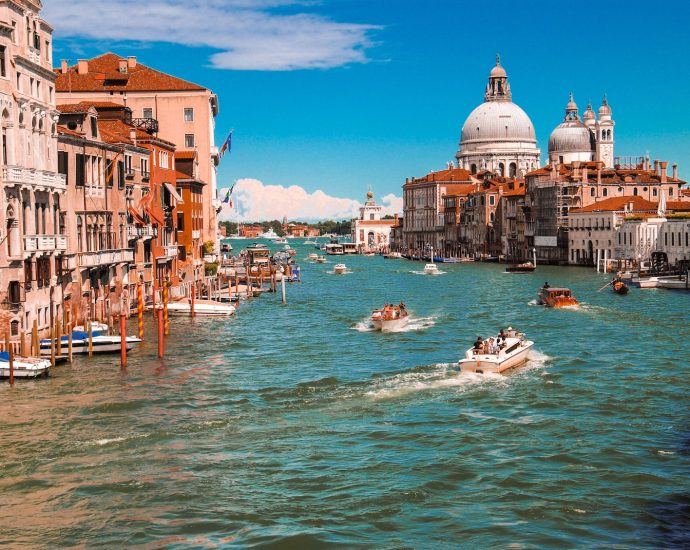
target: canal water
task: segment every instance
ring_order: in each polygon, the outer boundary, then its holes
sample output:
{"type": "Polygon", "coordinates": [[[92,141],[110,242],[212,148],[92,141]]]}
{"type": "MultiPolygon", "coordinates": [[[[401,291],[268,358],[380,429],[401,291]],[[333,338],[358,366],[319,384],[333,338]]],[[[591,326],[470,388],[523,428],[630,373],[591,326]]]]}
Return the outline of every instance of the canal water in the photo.
{"type": "Polygon", "coordinates": [[[375,257],[344,257],[350,273],[333,275],[334,258],[322,266],[304,260],[313,247],[298,247],[303,283],[287,285],[288,305],[281,305],[279,292],[241,305],[234,319],[173,319],[164,360],[157,359],[153,322],[146,321],[146,342],[130,354],[127,372],[119,371],[119,357],[80,359],[72,366],[59,366],[49,379],[0,385],[0,540],[10,547],[103,547],[156,548],[259,547],[292,548],[342,547],[383,548],[508,547],[678,547],[690,544],[690,434],[687,375],[690,355],[687,339],[689,294],[660,290],[632,290],[628,297],[598,290],[609,278],[590,269],[539,267],[535,274],[509,275],[496,264],[443,265],[440,277],[419,275],[424,264],[375,257]],[[511,324],[537,343],[529,364],[507,376],[458,375],[456,362],[478,335],[488,335],[511,324]],[[366,320],[371,308],[404,300],[413,317],[408,331],[385,335],[369,330],[366,320]],[[570,287],[583,306],[578,310],[550,310],[534,304],[537,287],[546,282],[570,287]]]}

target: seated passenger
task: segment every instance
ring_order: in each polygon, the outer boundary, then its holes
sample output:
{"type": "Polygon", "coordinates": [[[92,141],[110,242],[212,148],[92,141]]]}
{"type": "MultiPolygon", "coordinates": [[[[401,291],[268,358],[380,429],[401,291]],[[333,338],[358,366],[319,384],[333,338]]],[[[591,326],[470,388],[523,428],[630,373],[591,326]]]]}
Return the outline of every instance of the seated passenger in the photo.
{"type": "Polygon", "coordinates": [[[474,349],[477,350],[481,350],[483,347],[483,341],[481,337],[479,336],[478,336],[474,344],[474,349]]]}
{"type": "Polygon", "coordinates": [[[489,341],[489,352],[490,354],[494,354],[498,353],[499,349],[495,342],[494,338],[490,338],[489,341]]]}

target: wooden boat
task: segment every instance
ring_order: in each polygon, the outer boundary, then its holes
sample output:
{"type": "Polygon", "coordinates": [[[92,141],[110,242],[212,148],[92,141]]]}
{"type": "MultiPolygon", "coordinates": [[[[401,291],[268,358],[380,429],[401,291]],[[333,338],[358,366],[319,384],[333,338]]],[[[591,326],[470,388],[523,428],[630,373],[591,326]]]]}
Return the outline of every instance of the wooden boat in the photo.
{"type": "MultiPolygon", "coordinates": [[[[24,357],[16,355],[13,359],[13,377],[18,378],[36,378],[42,376],[47,376],[51,367],[51,361],[47,359],[24,357]]],[[[9,378],[9,352],[0,352],[0,378],[9,378]]]]}
{"type": "Polygon", "coordinates": [[[524,273],[533,272],[537,267],[531,262],[524,262],[526,263],[517,264],[510,266],[506,268],[506,272],[515,273],[524,273]]]}
{"type": "Polygon", "coordinates": [[[398,330],[407,326],[409,321],[409,315],[402,301],[398,306],[386,304],[383,308],[373,310],[371,318],[371,322],[376,330],[385,331],[393,331],[398,330]]]}
{"type": "Polygon", "coordinates": [[[440,272],[437,267],[435,263],[428,263],[430,264],[426,264],[423,271],[425,274],[436,275],[440,274],[440,272]]]}
{"type": "Polygon", "coordinates": [[[572,296],[571,290],[567,288],[553,287],[540,287],[538,294],[538,303],[550,307],[557,308],[578,306],[579,302],[572,296]]]}
{"type": "Polygon", "coordinates": [[[347,268],[345,264],[343,263],[339,263],[334,266],[334,272],[337,274],[343,274],[346,272],[347,268]]]}
{"type": "Polygon", "coordinates": [[[523,335],[510,328],[505,331],[505,338],[495,337],[501,344],[495,344],[499,350],[489,353],[482,347],[478,347],[484,342],[479,342],[466,351],[465,357],[459,361],[461,372],[480,373],[501,373],[507,370],[518,366],[527,361],[529,352],[534,345],[533,341],[525,340],[523,335]]]}
{"type": "Polygon", "coordinates": [[[615,293],[623,295],[627,294],[629,290],[629,288],[623,281],[617,280],[612,283],[612,289],[615,293]]]}
{"type": "MultiPolygon", "coordinates": [[[[94,354],[99,353],[118,353],[121,349],[121,338],[119,335],[115,336],[103,335],[97,332],[92,332],[92,349],[94,354]]],[[[72,336],[72,350],[74,354],[88,354],[88,333],[73,331],[72,336]]],[[[43,356],[50,356],[51,352],[51,339],[42,339],[40,342],[40,354],[43,356]]],[[[127,336],[125,342],[127,351],[131,350],[135,345],[141,342],[139,338],[131,336],[127,336]]],[[[61,345],[64,350],[68,345],[68,336],[66,335],[61,337],[61,345]]]]}

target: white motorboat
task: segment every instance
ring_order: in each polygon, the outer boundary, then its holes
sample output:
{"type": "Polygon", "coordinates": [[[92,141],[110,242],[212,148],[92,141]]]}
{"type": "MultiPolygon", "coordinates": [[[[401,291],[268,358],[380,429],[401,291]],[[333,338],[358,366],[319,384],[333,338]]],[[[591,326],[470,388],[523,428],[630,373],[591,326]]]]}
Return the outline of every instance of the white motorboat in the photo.
{"type": "Polygon", "coordinates": [[[430,264],[426,264],[423,271],[425,274],[436,275],[440,274],[440,272],[437,267],[435,263],[428,263],[430,264]]]}
{"type": "Polygon", "coordinates": [[[279,237],[273,240],[274,244],[283,244],[289,247],[288,242],[284,237],[279,237]]]}
{"type": "Polygon", "coordinates": [[[302,243],[305,245],[314,245],[318,243],[310,238],[309,238],[302,243]]]}
{"type": "MultiPolygon", "coordinates": [[[[121,351],[121,338],[119,335],[115,336],[103,335],[95,331],[92,335],[92,347],[93,353],[116,353],[121,351]]],[[[88,354],[88,333],[73,331],[72,336],[72,350],[73,354],[88,354]]],[[[51,339],[42,339],[40,342],[40,354],[43,356],[50,356],[51,352],[51,339]]],[[[135,345],[141,342],[139,338],[131,336],[127,336],[125,342],[127,351],[131,350],[135,345]]],[[[61,337],[61,346],[63,350],[67,349],[69,337],[66,335],[61,337]]]]}
{"type": "MultiPolygon", "coordinates": [[[[200,316],[227,316],[235,313],[235,307],[230,304],[211,300],[196,299],[194,305],[194,314],[200,316]]],[[[182,300],[168,303],[168,314],[176,316],[191,316],[191,302],[188,298],[182,300]]]]}
{"type": "Polygon", "coordinates": [[[309,253],[307,257],[309,260],[314,261],[318,259],[319,255],[316,253],[309,253]]]}
{"type": "Polygon", "coordinates": [[[398,306],[390,305],[386,304],[383,308],[373,310],[371,318],[371,322],[375,329],[383,332],[400,330],[408,325],[409,319],[409,314],[406,309],[404,303],[401,302],[398,306]]]}
{"type": "Polygon", "coordinates": [[[343,263],[339,263],[334,266],[334,272],[337,274],[344,274],[347,270],[347,266],[343,263]]]}
{"type": "Polygon", "coordinates": [[[260,237],[266,239],[271,239],[271,240],[279,238],[279,236],[272,228],[268,230],[268,231],[261,234],[260,237]]]}
{"type": "Polygon", "coordinates": [[[316,263],[326,263],[327,261],[325,257],[323,256],[317,256],[316,260],[316,263]]]}
{"type": "MultiPolygon", "coordinates": [[[[108,335],[110,328],[107,324],[94,321],[90,322],[92,332],[98,332],[103,335],[108,335]]],[[[78,332],[88,332],[88,324],[86,327],[82,325],[78,325],[73,328],[73,331],[78,332]]]]}
{"type": "Polygon", "coordinates": [[[533,345],[533,341],[525,340],[523,335],[510,328],[504,332],[505,337],[498,336],[489,340],[496,341],[492,345],[479,339],[472,348],[468,349],[464,358],[459,361],[461,372],[480,373],[500,373],[517,366],[527,361],[529,352],[533,345]]]}
{"type": "Polygon", "coordinates": [[[677,276],[675,277],[659,277],[657,283],[657,287],[662,288],[681,290],[690,290],[690,285],[687,276],[677,276]]]}
{"type": "MultiPolygon", "coordinates": [[[[16,355],[13,359],[13,377],[18,378],[36,378],[44,375],[48,376],[51,365],[51,361],[47,359],[24,357],[16,355]]],[[[0,352],[0,378],[9,378],[9,354],[6,352],[0,352]]]]}

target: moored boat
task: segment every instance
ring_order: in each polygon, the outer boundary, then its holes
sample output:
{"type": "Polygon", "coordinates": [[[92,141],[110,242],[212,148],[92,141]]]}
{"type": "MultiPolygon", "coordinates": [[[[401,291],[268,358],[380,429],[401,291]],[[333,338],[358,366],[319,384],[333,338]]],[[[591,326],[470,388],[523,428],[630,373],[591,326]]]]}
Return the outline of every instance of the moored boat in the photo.
{"type": "Polygon", "coordinates": [[[562,287],[550,287],[547,282],[538,292],[538,303],[550,307],[557,308],[578,306],[579,303],[572,294],[570,289],[562,287]]]}
{"type": "Polygon", "coordinates": [[[343,274],[346,272],[347,268],[345,264],[343,263],[339,263],[334,266],[334,272],[337,274],[343,274]]]}
{"type": "MultiPolygon", "coordinates": [[[[92,349],[93,353],[116,353],[121,351],[121,338],[119,335],[115,336],[103,335],[97,332],[92,332],[92,349]]],[[[72,352],[75,354],[84,354],[88,353],[89,343],[89,333],[72,331],[72,352]]],[[[40,354],[48,357],[51,353],[51,339],[42,339],[40,342],[40,354]]],[[[127,351],[131,350],[135,345],[141,342],[139,338],[131,336],[126,336],[125,344],[127,351]]],[[[61,344],[63,348],[68,345],[69,335],[61,336],[61,344]]]]}
{"type": "Polygon", "coordinates": [[[500,373],[520,365],[527,361],[529,352],[534,345],[533,341],[525,340],[523,334],[517,332],[510,327],[497,336],[486,340],[478,338],[473,347],[467,350],[464,358],[459,361],[460,372],[479,373],[500,373]]]}
{"type": "MultiPolygon", "coordinates": [[[[212,300],[196,299],[194,305],[194,314],[200,316],[227,316],[235,313],[235,307],[230,304],[212,300]]],[[[177,301],[168,303],[167,307],[169,315],[178,316],[191,316],[191,301],[187,299],[177,301]]]]}
{"type": "Polygon", "coordinates": [[[399,252],[390,252],[386,254],[383,255],[384,259],[400,259],[402,258],[402,254],[399,252]]]}
{"type": "Polygon", "coordinates": [[[396,306],[387,304],[382,308],[373,310],[371,318],[371,322],[376,330],[385,331],[393,331],[398,330],[407,326],[409,321],[409,314],[403,302],[396,306]]]}
{"type": "Polygon", "coordinates": [[[517,264],[506,267],[506,272],[515,273],[526,273],[533,272],[537,267],[531,262],[524,262],[526,263],[517,264]]]}
{"type": "MultiPolygon", "coordinates": [[[[92,332],[97,332],[103,335],[107,335],[110,331],[110,327],[106,324],[95,321],[91,321],[90,324],[92,332]]],[[[73,331],[78,332],[88,332],[88,323],[86,326],[82,325],[78,325],[73,328],[73,331]]]]}
{"type": "MultiPolygon", "coordinates": [[[[51,365],[50,359],[33,358],[29,357],[15,356],[13,359],[13,378],[36,378],[44,375],[48,376],[51,365]]],[[[9,369],[9,352],[0,352],[0,378],[9,378],[10,374],[9,369]]]]}

